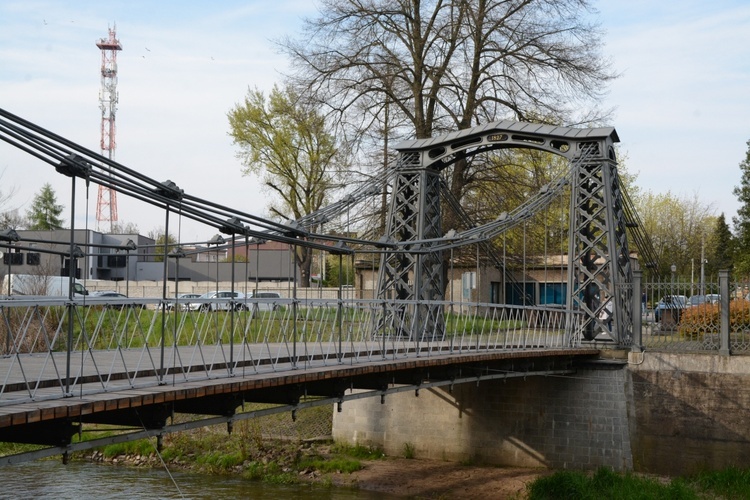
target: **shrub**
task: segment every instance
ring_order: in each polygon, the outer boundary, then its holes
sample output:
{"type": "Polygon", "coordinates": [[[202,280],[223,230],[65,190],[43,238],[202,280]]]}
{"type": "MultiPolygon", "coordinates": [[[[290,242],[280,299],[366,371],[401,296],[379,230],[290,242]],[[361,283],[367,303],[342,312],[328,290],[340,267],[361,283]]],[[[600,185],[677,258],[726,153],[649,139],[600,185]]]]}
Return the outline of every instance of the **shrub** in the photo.
{"type": "MultiPolygon", "coordinates": [[[[679,328],[679,332],[682,337],[692,340],[702,340],[706,334],[718,334],[720,327],[720,309],[719,304],[703,304],[701,305],[692,307],[683,311],[679,328]]],[[[742,300],[735,300],[730,303],[729,311],[730,321],[730,331],[736,332],[750,330],[750,301],[742,300]]]]}

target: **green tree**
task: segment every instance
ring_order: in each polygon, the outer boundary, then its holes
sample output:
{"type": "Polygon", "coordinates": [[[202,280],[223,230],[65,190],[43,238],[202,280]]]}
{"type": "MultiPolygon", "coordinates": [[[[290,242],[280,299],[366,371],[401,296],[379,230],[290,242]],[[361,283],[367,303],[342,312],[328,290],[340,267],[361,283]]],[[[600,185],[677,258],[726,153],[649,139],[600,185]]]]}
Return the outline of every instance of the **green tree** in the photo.
{"type": "Polygon", "coordinates": [[[149,232],[148,237],[155,240],[155,245],[152,253],[155,254],[154,259],[155,262],[164,262],[165,245],[166,243],[166,252],[168,253],[177,247],[177,240],[174,235],[170,234],[168,236],[164,234],[164,229],[159,230],[153,230],[149,232]]]}
{"type": "Polygon", "coordinates": [[[734,262],[736,271],[740,277],[745,278],[750,277],[750,140],[746,143],[747,147],[746,156],[739,165],[741,173],[741,178],[740,185],[734,188],[733,193],[737,198],[740,203],[737,214],[733,219],[733,223],[736,237],[735,258],[734,262]]]}
{"type": "Polygon", "coordinates": [[[352,265],[351,258],[347,256],[343,256],[339,262],[339,256],[332,255],[326,258],[326,277],[325,286],[332,287],[338,287],[340,284],[346,286],[354,285],[354,280],[355,274],[352,265]],[[339,263],[341,263],[341,269],[339,269],[339,263]]]}
{"type": "Polygon", "coordinates": [[[50,184],[46,183],[32,201],[31,208],[27,211],[28,228],[32,230],[48,230],[61,229],[63,226],[63,220],[60,216],[65,206],[57,204],[56,194],[50,184]]]}
{"type": "Polygon", "coordinates": [[[720,270],[728,270],[732,271],[734,266],[734,238],[725,219],[724,212],[717,219],[710,240],[710,251],[707,252],[707,265],[706,270],[714,275],[720,270]]]}
{"type": "MultiPolygon", "coordinates": [[[[315,106],[303,100],[289,87],[282,89],[275,86],[268,96],[258,90],[250,90],[243,103],[237,104],[228,114],[231,135],[239,149],[238,155],[243,165],[243,175],[257,175],[261,177],[263,184],[274,196],[270,201],[269,210],[272,215],[286,220],[296,220],[321,208],[327,202],[332,190],[345,181],[345,156],[341,151],[334,135],[315,106]]],[[[296,252],[296,262],[299,268],[301,286],[309,286],[313,254],[310,249],[298,246],[296,252]]]]}
{"type": "Polygon", "coordinates": [[[714,209],[711,204],[704,203],[696,195],[679,197],[669,192],[656,194],[648,191],[633,200],[646,232],[650,236],[660,267],[658,271],[661,276],[671,276],[670,266],[675,263],[677,270],[677,278],[688,282],[694,262],[700,262],[705,238],[710,236],[715,223],[714,209]]]}

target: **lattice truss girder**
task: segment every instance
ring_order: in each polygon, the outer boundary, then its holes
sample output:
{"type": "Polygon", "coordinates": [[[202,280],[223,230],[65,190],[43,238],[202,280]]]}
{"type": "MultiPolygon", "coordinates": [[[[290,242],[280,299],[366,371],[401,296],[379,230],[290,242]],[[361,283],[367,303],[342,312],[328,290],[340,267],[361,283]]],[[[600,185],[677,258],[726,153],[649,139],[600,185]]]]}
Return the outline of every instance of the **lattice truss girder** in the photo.
{"type": "MultiPolygon", "coordinates": [[[[499,121],[452,133],[441,137],[406,141],[396,146],[400,154],[391,196],[387,235],[398,244],[398,249],[382,254],[377,297],[420,301],[443,298],[444,290],[441,251],[488,240],[528,218],[529,214],[547,207],[549,199],[569,184],[571,194],[570,203],[567,302],[569,312],[568,333],[594,339],[602,330],[618,343],[628,343],[631,327],[631,293],[628,288],[632,274],[625,228],[627,204],[618,179],[613,144],[620,140],[613,128],[581,129],[515,122],[499,121]],[[516,211],[500,215],[496,221],[481,227],[443,237],[440,230],[440,199],[437,178],[438,173],[456,161],[486,151],[506,148],[528,148],[541,150],[567,158],[570,163],[569,177],[545,187],[516,211]],[[583,311],[583,329],[571,315],[583,311]],[[614,328],[603,314],[611,309],[614,328]]],[[[403,306],[397,311],[386,305],[379,326],[389,325],[401,335],[407,328],[412,339],[422,324],[420,318],[437,316],[416,306],[403,306]]]]}
{"type": "MultiPolygon", "coordinates": [[[[568,302],[573,308],[584,312],[582,329],[585,338],[592,340],[602,331],[621,344],[629,344],[632,319],[632,291],[621,284],[631,282],[632,271],[626,234],[626,224],[622,194],[613,153],[612,154],[593,161],[574,165],[571,199],[570,238],[569,296],[568,302]]],[[[611,145],[604,141],[596,146],[600,151],[611,152],[611,145]]]]}
{"type": "MultiPolygon", "coordinates": [[[[414,241],[415,245],[410,245],[401,252],[387,252],[381,256],[378,297],[403,300],[426,301],[441,300],[444,293],[442,251],[430,251],[430,243],[419,243],[427,239],[433,239],[442,237],[442,227],[440,201],[440,181],[439,172],[427,169],[410,169],[396,174],[387,224],[387,234],[399,241],[414,241]]],[[[381,326],[385,323],[388,331],[414,339],[441,336],[443,329],[442,313],[431,310],[437,306],[422,304],[409,308],[386,305],[385,317],[380,320],[381,326]]]]}

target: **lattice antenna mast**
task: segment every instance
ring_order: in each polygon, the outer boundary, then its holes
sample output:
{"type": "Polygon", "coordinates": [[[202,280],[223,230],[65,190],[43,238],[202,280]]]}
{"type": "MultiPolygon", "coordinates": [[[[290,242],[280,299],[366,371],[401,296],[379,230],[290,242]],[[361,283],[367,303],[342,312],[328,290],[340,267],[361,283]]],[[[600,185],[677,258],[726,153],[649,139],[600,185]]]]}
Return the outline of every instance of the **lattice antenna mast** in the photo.
{"type": "MultiPolygon", "coordinates": [[[[99,96],[100,108],[102,113],[101,120],[101,139],[100,146],[102,155],[114,161],[116,145],[116,112],[118,99],[117,86],[117,52],[123,49],[116,37],[116,26],[108,30],[109,37],[100,39],[96,44],[101,51],[102,56],[101,71],[101,88],[99,96]]],[[[111,232],[113,222],[118,221],[116,192],[110,188],[100,185],[98,189],[96,218],[97,222],[97,230],[111,232]]]]}

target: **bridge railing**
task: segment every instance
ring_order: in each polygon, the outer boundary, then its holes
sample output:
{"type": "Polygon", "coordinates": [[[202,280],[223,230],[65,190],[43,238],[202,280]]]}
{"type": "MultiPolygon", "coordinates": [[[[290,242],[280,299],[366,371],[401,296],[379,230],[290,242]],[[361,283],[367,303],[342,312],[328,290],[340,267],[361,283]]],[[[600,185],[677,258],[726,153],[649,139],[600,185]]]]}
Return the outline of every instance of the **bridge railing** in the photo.
{"type": "Polygon", "coordinates": [[[464,302],[460,312],[452,312],[454,303],[405,301],[396,304],[405,314],[384,322],[385,301],[337,299],[246,299],[242,301],[197,301],[197,308],[153,299],[90,299],[82,300],[13,298],[0,299],[0,405],[32,400],[55,398],[204,379],[252,375],[258,373],[380,361],[408,357],[447,356],[490,351],[565,348],[580,346],[579,314],[555,308],[514,306],[464,302]]]}
{"type": "Polygon", "coordinates": [[[642,283],[640,290],[634,290],[635,296],[641,299],[641,322],[639,340],[634,343],[644,350],[658,351],[715,353],[724,355],[750,353],[750,284],[731,281],[727,272],[722,272],[717,279],[700,282],[669,279],[657,282],[642,283]]]}

